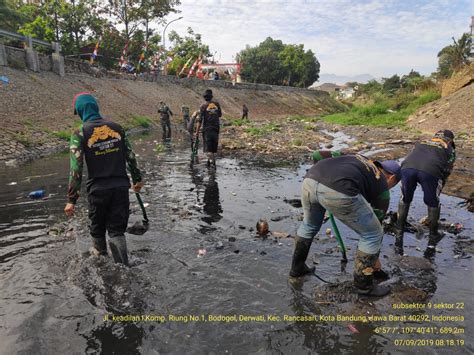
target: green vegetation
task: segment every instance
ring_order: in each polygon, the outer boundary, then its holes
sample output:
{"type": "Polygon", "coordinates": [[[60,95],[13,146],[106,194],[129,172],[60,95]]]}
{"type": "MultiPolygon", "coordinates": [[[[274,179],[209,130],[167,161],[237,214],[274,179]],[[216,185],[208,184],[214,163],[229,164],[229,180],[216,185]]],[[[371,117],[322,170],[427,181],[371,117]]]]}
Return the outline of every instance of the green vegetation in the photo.
{"type": "Polygon", "coordinates": [[[245,81],[259,83],[275,85],[284,85],[302,87],[307,87],[313,83],[319,78],[320,64],[315,55],[311,50],[304,51],[304,44],[285,44],[280,40],[275,40],[269,37],[255,47],[248,46],[237,54],[237,61],[246,64],[242,67],[241,76],[245,81]]]}
{"type": "Polygon", "coordinates": [[[299,138],[296,138],[291,141],[292,145],[299,146],[301,146],[303,144],[303,140],[299,138]]]}
{"type": "Polygon", "coordinates": [[[154,151],[158,154],[163,153],[165,150],[165,146],[163,144],[159,143],[155,145],[154,151]]]}
{"type": "Polygon", "coordinates": [[[464,66],[469,64],[470,55],[471,49],[471,43],[472,39],[469,33],[465,33],[457,40],[453,37],[453,43],[443,48],[438,54],[438,65],[437,76],[440,78],[449,78],[454,72],[459,70],[464,66]]]}
{"type": "Polygon", "coordinates": [[[245,132],[253,136],[261,136],[268,133],[273,132],[280,132],[282,127],[278,124],[274,123],[269,123],[260,127],[249,127],[245,129],[245,132]]]}
{"type": "Polygon", "coordinates": [[[149,128],[151,125],[151,120],[148,116],[134,115],[133,118],[133,122],[135,125],[140,126],[144,128],[149,128]]]}
{"type": "Polygon", "coordinates": [[[254,127],[250,127],[245,129],[245,132],[251,135],[252,136],[260,136],[264,134],[265,133],[263,129],[261,128],[254,127]]]}
{"type": "Polygon", "coordinates": [[[17,132],[14,136],[16,141],[17,141],[23,145],[28,148],[29,147],[33,145],[33,140],[30,132],[28,131],[24,132],[17,132]]]}
{"type": "MultiPolygon", "coordinates": [[[[35,37],[49,42],[54,41],[60,43],[63,54],[67,55],[80,53],[80,48],[87,45],[92,48],[100,40],[98,63],[107,68],[116,68],[123,48],[128,42],[127,57],[137,66],[140,56],[144,51],[145,43],[149,43],[147,49],[149,61],[152,53],[160,52],[162,40],[158,30],[151,28],[150,24],[162,22],[167,15],[177,12],[176,8],[180,4],[180,0],[137,0],[117,1],[81,0],[70,1],[64,0],[20,1],[14,0],[0,0],[0,28],[35,37]]],[[[166,51],[161,51],[163,60],[167,55],[166,51]]],[[[16,41],[10,41],[16,45],[20,44],[16,41]]],[[[181,52],[173,57],[181,57],[181,52]]],[[[42,46],[37,49],[43,51],[42,46]]]]}
{"type": "Polygon", "coordinates": [[[68,141],[69,141],[71,136],[71,132],[69,131],[55,131],[51,132],[52,135],[60,139],[62,139],[68,141]]]}
{"type": "Polygon", "coordinates": [[[299,115],[295,115],[293,116],[289,116],[287,119],[288,121],[293,122],[304,122],[308,123],[320,121],[322,119],[319,117],[310,117],[299,115]]]}
{"type": "Polygon", "coordinates": [[[348,111],[341,113],[334,114],[322,117],[325,122],[336,123],[346,125],[362,125],[385,126],[389,127],[398,126],[403,126],[407,117],[416,111],[420,107],[430,102],[440,98],[440,93],[433,91],[426,91],[419,95],[409,94],[402,94],[392,98],[384,97],[386,98],[379,97],[375,103],[359,106],[355,105],[348,111]]]}
{"type": "Polygon", "coordinates": [[[230,122],[230,124],[233,126],[239,126],[246,125],[250,124],[250,121],[247,119],[235,119],[230,122]]]}

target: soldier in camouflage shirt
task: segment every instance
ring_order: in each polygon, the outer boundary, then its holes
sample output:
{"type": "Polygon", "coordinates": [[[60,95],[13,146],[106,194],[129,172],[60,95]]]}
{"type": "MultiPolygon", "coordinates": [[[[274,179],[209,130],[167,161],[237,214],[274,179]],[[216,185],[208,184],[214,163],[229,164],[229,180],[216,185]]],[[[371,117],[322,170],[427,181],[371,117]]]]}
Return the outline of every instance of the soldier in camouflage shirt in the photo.
{"type": "Polygon", "coordinates": [[[73,99],[74,113],[79,115],[84,124],[72,134],[70,142],[70,175],[67,195],[68,201],[64,212],[69,216],[73,216],[81,185],[84,159],[88,169],[87,189],[89,206],[90,232],[93,239],[93,247],[98,254],[107,254],[107,249],[105,236],[107,231],[110,238],[109,244],[114,260],[124,264],[128,264],[128,258],[125,234],[129,216],[129,200],[128,191],[130,184],[126,169],[131,173],[133,184],[133,190],[138,193],[143,186],[141,173],[137,166],[137,162],[124,130],[120,125],[114,122],[105,120],[100,116],[98,106],[94,97],[88,93],[80,93],[73,99]]]}

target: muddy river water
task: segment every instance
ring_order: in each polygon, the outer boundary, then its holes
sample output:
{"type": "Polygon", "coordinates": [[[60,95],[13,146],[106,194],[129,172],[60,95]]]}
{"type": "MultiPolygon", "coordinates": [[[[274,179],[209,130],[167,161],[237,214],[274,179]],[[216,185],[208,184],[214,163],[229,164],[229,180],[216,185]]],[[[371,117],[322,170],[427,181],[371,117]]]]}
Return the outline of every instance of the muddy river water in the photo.
{"type": "MultiPolygon", "coordinates": [[[[452,322],[434,321],[379,322],[335,321],[318,317],[322,315],[335,315],[335,308],[314,300],[315,288],[321,285],[321,280],[311,276],[295,283],[288,278],[293,242],[291,238],[256,238],[254,229],[258,218],[266,218],[278,237],[296,231],[302,211],[284,201],[298,198],[302,178],[308,165],[295,168],[248,165],[232,159],[219,159],[215,173],[209,171],[203,162],[190,167],[189,153],[184,141],[174,142],[159,153],[155,152],[156,136],[148,135],[136,139],[134,145],[146,177],[146,185],[142,194],[151,222],[151,229],[142,236],[128,235],[128,245],[132,267],[128,268],[113,264],[109,258],[84,257],[80,252],[87,250],[86,198],[79,199],[78,215],[68,222],[63,214],[68,171],[68,158],[64,153],[14,168],[0,168],[0,353],[71,354],[240,353],[412,353],[470,353],[474,352],[473,331],[473,264],[470,252],[456,253],[456,240],[472,237],[474,225],[471,214],[457,204],[462,200],[442,195],[442,217],[449,222],[463,223],[464,231],[457,235],[449,234],[440,242],[434,261],[436,279],[427,302],[457,304],[465,303],[461,309],[404,310],[404,315],[463,315],[465,319],[452,322]],[[380,325],[391,327],[411,326],[438,329],[438,333],[385,333],[379,330],[380,325]],[[29,200],[25,195],[40,188],[45,189],[48,200],[29,200]],[[395,343],[396,339],[431,339],[433,343],[411,345],[395,343]],[[441,327],[464,329],[454,334],[438,334],[441,327]],[[316,316],[316,321],[295,321],[295,316],[316,316]]],[[[327,223],[322,227],[320,240],[314,241],[308,261],[315,260],[318,275],[329,281],[350,280],[357,237],[339,222],[339,228],[349,250],[347,268],[342,272],[335,239],[326,236],[327,223]]],[[[407,233],[405,254],[422,258],[427,240],[407,233]]],[[[384,238],[382,263],[389,266],[394,257],[392,235],[384,238]]],[[[427,213],[419,190],[410,214],[417,221],[427,213]]],[[[131,193],[131,222],[141,219],[138,204],[131,193]]],[[[392,190],[391,210],[395,210],[399,195],[399,186],[392,190]]]]}

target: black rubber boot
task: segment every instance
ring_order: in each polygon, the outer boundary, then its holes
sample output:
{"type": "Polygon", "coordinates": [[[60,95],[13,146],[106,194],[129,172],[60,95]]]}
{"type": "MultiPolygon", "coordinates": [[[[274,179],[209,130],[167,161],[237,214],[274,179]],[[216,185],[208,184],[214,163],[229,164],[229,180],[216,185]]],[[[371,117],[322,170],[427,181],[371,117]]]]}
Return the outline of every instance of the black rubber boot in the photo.
{"type": "Polygon", "coordinates": [[[438,231],[439,225],[440,207],[428,207],[428,214],[429,234],[429,238],[427,247],[424,254],[425,258],[432,258],[436,252],[436,248],[437,244],[441,241],[445,234],[438,231]]]}
{"type": "Polygon", "coordinates": [[[116,263],[121,263],[127,266],[128,266],[128,260],[127,245],[125,236],[116,236],[111,238],[110,237],[109,244],[113,258],[115,262],[116,263]]]}
{"type": "Polygon", "coordinates": [[[94,238],[93,236],[92,241],[93,239],[93,245],[91,249],[91,253],[97,256],[102,255],[107,255],[107,248],[106,241],[105,237],[101,238],[94,238]]]}
{"type": "Polygon", "coordinates": [[[410,204],[406,204],[402,201],[400,201],[398,207],[397,230],[395,237],[395,252],[400,255],[403,255],[404,251],[403,249],[404,245],[403,244],[404,232],[410,206],[410,204]]]}
{"type": "Polygon", "coordinates": [[[374,266],[377,259],[378,259],[379,253],[375,254],[368,254],[361,251],[357,250],[354,269],[354,285],[357,289],[357,292],[361,295],[373,297],[381,297],[386,295],[390,292],[390,288],[386,286],[374,284],[374,266]]]}
{"type": "Polygon", "coordinates": [[[289,275],[292,277],[300,277],[314,272],[316,267],[309,267],[305,264],[312,242],[313,238],[309,239],[296,236],[295,239],[295,243],[293,256],[291,269],[289,275]]]}

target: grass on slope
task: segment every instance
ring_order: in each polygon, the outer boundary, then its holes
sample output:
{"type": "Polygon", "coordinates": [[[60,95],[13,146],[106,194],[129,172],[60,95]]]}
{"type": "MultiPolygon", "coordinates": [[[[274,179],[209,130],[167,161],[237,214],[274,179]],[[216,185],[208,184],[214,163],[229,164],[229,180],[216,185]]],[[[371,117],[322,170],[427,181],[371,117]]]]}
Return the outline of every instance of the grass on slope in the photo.
{"type": "Polygon", "coordinates": [[[418,96],[408,95],[400,96],[393,99],[383,99],[373,104],[364,106],[354,106],[348,111],[340,113],[324,116],[323,120],[330,123],[334,123],[346,125],[367,125],[393,127],[394,126],[403,126],[408,116],[415,112],[418,108],[430,102],[440,98],[440,93],[433,91],[426,91],[418,96]]]}

